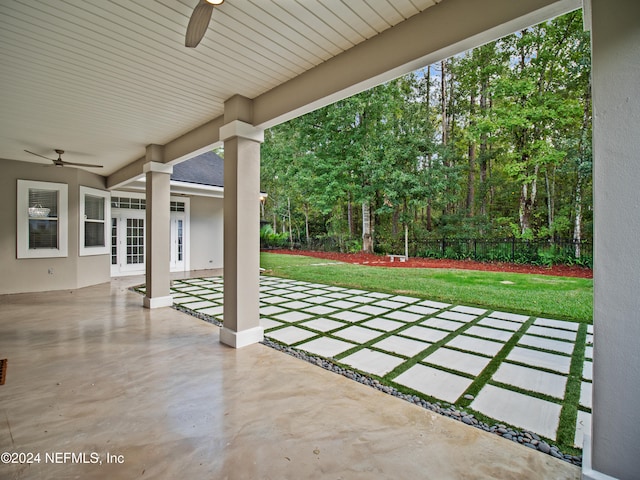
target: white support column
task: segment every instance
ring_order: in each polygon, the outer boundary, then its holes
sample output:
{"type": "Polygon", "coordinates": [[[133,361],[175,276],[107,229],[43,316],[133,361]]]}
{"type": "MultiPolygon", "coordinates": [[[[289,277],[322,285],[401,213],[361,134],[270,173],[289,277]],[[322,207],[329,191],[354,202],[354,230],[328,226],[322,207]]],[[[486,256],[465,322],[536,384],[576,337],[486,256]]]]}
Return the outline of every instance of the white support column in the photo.
{"type": "MultiPolygon", "coordinates": [[[[144,166],[144,171],[146,175],[146,223],[145,227],[146,239],[145,251],[146,285],[146,291],[143,303],[146,308],[158,308],[172,305],[172,298],[170,294],[170,176],[174,167],[155,161],[149,161],[144,166]]],[[[147,158],[157,156],[159,152],[158,146],[147,147],[147,158]]]]}
{"type": "Polygon", "coordinates": [[[260,198],[260,144],[264,138],[262,130],[240,120],[233,120],[220,128],[220,139],[224,141],[224,303],[223,326],[220,336],[221,343],[237,348],[259,342],[264,338],[263,330],[259,322],[259,244],[260,198]]]}
{"type": "Polygon", "coordinates": [[[640,233],[640,4],[637,0],[591,0],[591,9],[594,121],[594,325],[592,437],[585,440],[583,479],[603,479],[607,478],[632,479],[640,475],[640,313],[640,254],[638,241],[640,233]]]}

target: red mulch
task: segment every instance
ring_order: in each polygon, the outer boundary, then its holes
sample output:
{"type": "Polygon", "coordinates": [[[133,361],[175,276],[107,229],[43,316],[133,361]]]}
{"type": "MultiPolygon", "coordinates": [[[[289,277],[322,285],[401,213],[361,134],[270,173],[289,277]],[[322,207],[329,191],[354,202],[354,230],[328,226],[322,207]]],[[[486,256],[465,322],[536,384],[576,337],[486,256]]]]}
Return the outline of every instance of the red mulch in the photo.
{"type": "Polygon", "coordinates": [[[405,262],[396,261],[391,262],[387,256],[362,253],[319,252],[298,250],[267,250],[272,253],[309,256],[319,258],[355,264],[385,267],[458,269],[503,272],[536,274],[583,278],[593,278],[593,271],[588,268],[577,266],[555,265],[550,267],[499,262],[480,262],[469,260],[432,259],[424,258],[410,258],[405,262]]]}

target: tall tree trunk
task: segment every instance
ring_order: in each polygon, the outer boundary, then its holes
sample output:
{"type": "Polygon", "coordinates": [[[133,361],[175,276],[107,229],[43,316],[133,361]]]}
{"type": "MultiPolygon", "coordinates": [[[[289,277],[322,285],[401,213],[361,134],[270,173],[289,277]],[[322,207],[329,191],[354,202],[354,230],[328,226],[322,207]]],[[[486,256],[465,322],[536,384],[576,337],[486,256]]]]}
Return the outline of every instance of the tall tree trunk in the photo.
{"type": "MultiPolygon", "coordinates": [[[[484,216],[487,214],[487,190],[488,168],[487,133],[483,131],[480,138],[480,193],[481,197],[480,202],[480,214],[484,216]]],[[[487,113],[487,99],[488,81],[484,77],[481,84],[480,105],[481,115],[484,117],[487,113]]]]}
{"type": "MultiPolygon", "coordinates": [[[[470,139],[468,150],[468,179],[466,205],[467,215],[470,218],[474,217],[475,191],[475,174],[476,152],[476,146],[474,141],[470,139]]],[[[475,120],[473,118],[475,107],[475,98],[474,94],[471,94],[470,99],[470,110],[469,114],[472,119],[470,122],[470,127],[473,128],[475,124],[475,120]]]]}
{"type": "Polygon", "coordinates": [[[309,246],[310,242],[309,220],[309,208],[308,204],[304,205],[305,224],[305,228],[306,242],[307,246],[309,246]]]}
{"type": "Polygon", "coordinates": [[[363,229],[362,238],[363,252],[368,253],[373,253],[373,242],[372,227],[370,207],[368,200],[362,203],[362,221],[363,229]]]}
{"type": "Polygon", "coordinates": [[[288,197],[287,196],[288,208],[289,228],[289,232],[290,248],[293,249],[293,245],[292,226],[291,207],[290,198],[288,197]]]}
{"type": "Polygon", "coordinates": [[[553,227],[555,212],[555,174],[550,180],[549,169],[549,165],[545,170],[545,179],[547,198],[547,205],[548,227],[550,233],[553,232],[553,227]]]}
{"type": "Polygon", "coordinates": [[[348,218],[348,223],[349,237],[353,237],[354,233],[353,215],[352,210],[351,194],[349,191],[348,196],[347,210],[348,218]]]}
{"type": "Polygon", "coordinates": [[[519,212],[520,228],[521,234],[525,234],[526,231],[531,229],[531,219],[534,209],[537,192],[537,179],[539,168],[538,164],[534,166],[534,174],[531,181],[523,183],[521,187],[520,205],[519,212]]]}

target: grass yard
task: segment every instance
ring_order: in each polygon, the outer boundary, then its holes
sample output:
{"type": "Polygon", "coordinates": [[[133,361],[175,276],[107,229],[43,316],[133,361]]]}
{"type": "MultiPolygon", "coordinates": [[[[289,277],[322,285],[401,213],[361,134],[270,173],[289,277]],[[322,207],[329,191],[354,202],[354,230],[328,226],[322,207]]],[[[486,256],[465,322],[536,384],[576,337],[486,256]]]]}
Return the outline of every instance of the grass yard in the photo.
{"type": "Polygon", "coordinates": [[[261,265],[269,275],[311,282],[397,294],[414,296],[431,300],[475,306],[504,311],[579,322],[592,324],[593,298],[593,279],[526,274],[444,269],[392,268],[366,266],[334,262],[311,257],[286,255],[263,252],[261,256],[261,265]]]}

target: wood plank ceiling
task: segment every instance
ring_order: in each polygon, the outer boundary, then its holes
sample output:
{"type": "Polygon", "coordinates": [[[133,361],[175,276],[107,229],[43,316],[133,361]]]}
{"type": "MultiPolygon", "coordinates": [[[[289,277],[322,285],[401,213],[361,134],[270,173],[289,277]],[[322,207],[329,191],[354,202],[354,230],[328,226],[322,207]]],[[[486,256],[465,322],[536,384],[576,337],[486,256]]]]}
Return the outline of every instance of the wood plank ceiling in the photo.
{"type": "Polygon", "coordinates": [[[3,0],[0,4],[0,159],[42,161],[22,151],[26,149],[53,157],[53,148],[66,149],[65,160],[106,164],[103,173],[108,174],[143,155],[146,144],[162,144],[223,113],[223,101],[235,94],[253,98],[432,6],[442,0],[228,0],[214,11],[212,20],[204,39],[196,49],[184,48],[184,35],[189,18],[198,0],[3,0]]]}

